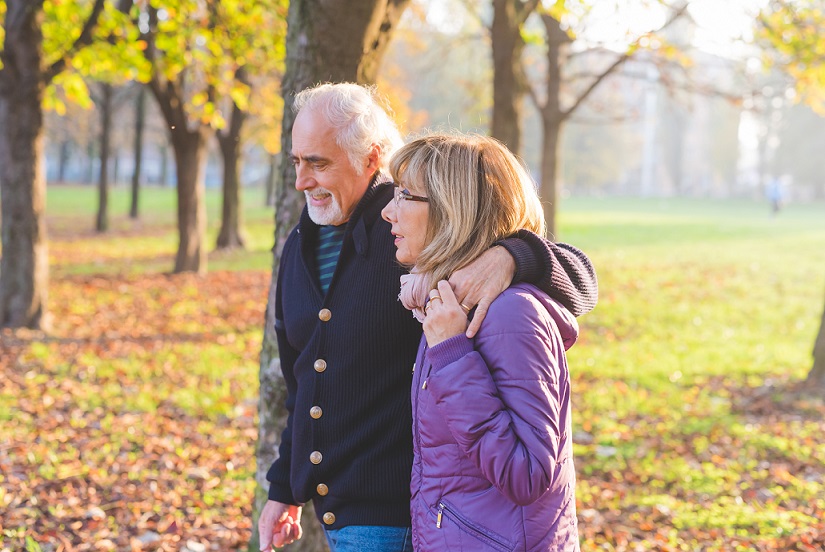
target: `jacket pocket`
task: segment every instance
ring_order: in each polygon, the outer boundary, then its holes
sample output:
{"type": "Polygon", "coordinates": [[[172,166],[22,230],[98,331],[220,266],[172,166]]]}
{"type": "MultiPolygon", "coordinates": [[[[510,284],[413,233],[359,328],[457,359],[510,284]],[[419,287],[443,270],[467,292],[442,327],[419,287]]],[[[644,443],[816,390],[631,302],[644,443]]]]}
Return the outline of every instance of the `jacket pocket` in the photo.
{"type": "Polygon", "coordinates": [[[495,550],[503,552],[512,552],[516,546],[503,537],[481,526],[465,517],[461,514],[450,504],[442,499],[438,502],[436,520],[436,528],[441,529],[444,518],[451,520],[457,525],[459,529],[484,543],[495,550]]]}

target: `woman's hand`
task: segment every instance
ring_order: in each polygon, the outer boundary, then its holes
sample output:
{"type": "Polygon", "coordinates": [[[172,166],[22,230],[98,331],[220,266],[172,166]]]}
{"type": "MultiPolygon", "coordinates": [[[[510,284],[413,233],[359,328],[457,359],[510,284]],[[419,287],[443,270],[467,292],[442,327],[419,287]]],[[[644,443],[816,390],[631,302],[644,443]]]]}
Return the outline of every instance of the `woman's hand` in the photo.
{"type": "Polygon", "coordinates": [[[445,340],[465,332],[468,326],[467,312],[461,307],[448,281],[442,280],[437,283],[437,289],[430,291],[430,298],[425,308],[426,317],[423,324],[423,330],[427,340],[428,346],[432,347],[445,340]]]}

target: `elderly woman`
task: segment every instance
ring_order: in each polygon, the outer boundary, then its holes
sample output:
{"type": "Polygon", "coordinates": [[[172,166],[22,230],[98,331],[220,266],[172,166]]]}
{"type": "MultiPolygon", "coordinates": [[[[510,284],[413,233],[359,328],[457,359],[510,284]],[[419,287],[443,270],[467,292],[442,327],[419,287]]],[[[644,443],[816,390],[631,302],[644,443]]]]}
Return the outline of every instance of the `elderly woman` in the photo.
{"type": "Polygon", "coordinates": [[[459,303],[446,279],[451,273],[472,261],[496,242],[522,229],[544,233],[543,211],[534,184],[518,160],[499,142],[482,136],[438,134],[411,141],[393,156],[390,170],[396,183],[395,195],[381,213],[392,226],[398,261],[412,270],[403,281],[400,298],[423,322],[423,334],[415,364],[412,390],[414,457],[411,484],[411,508],[414,546],[417,551],[579,551],[575,498],[575,477],[571,442],[570,381],[565,352],[575,341],[579,331],[574,317],[562,306],[531,284],[514,284],[502,293],[492,304],[476,336],[466,337],[469,312],[459,303]]]}

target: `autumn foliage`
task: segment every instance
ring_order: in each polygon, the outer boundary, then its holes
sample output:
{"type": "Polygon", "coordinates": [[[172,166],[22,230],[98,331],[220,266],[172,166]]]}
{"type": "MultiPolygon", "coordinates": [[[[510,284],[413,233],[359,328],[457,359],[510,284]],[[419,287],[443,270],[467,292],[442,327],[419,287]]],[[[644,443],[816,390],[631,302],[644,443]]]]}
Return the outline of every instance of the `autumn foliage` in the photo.
{"type": "Polygon", "coordinates": [[[259,352],[268,273],[220,272],[203,277],[155,275],[132,278],[89,276],[68,277],[55,282],[51,291],[56,330],[53,336],[4,332],[0,360],[3,371],[0,446],[0,515],[2,550],[36,549],[33,540],[46,550],[236,550],[249,539],[256,431],[256,360],[259,352]]]}

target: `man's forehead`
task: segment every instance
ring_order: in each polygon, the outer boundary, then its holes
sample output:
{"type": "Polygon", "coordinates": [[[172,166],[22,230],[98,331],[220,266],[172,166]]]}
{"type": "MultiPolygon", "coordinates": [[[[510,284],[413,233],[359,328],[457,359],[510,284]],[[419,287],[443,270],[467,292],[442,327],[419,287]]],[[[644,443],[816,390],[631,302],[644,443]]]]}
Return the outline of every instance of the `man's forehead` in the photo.
{"type": "Polygon", "coordinates": [[[327,158],[338,148],[332,127],[327,119],[321,114],[303,110],[297,116],[292,129],[292,145],[290,155],[295,158],[307,159],[311,157],[327,158]]]}
{"type": "Polygon", "coordinates": [[[322,112],[316,109],[304,108],[297,114],[293,124],[292,132],[293,136],[297,134],[301,135],[306,133],[314,135],[321,134],[331,134],[334,130],[333,125],[327,116],[322,112]]]}
{"type": "Polygon", "coordinates": [[[306,136],[294,136],[289,154],[292,158],[304,160],[328,158],[332,152],[331,149],[335,147],[334,140],[331,144],[317,135],[310,135],[306,136]]]}

